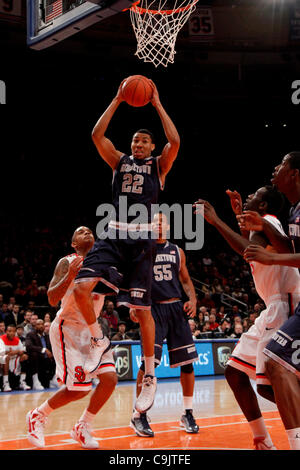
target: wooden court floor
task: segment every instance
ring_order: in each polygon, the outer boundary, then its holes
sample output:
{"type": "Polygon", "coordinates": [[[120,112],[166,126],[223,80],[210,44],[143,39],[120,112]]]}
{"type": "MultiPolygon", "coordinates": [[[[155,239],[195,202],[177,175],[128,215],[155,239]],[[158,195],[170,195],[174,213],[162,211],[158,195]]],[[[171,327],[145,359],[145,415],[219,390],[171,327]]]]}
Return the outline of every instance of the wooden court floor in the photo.
{"type": "MultiPolygon", "coordinates": [[[[152,450],[156,449],[177,450],[253,450],[252,436],[247,423],[223,376],[196,378],[194,398],[194,415],[200,428],[199,433],[194,435],[188,434],[178,426],[182,410],[182,395],[179,380],[164,379],[159,381],[154,405],[149,413],[152,428],[155,434],[154,438],[144,438],[136,436],[135,432],[129,427],[129,423],[135,396],[135,382],[119,383],[114,393],[95,419],[93,424],[94,434],[100,445],[100,450],[152,450]]],[[[39,391],[0,393],[0,450],[34,450],[26,438],[25,418],[27,411],[37,406],[53,394],[53,390],[39,391]]],[[[69,432],[88,403],[88,396],[51,413],[45,431],[46,450],[81,450],[81,446],[70,438],[69,432]]],[[[289,450],[287,438],[276,406],[259,396],[259,402],[270,434],[278,450],[289,450]]]]}

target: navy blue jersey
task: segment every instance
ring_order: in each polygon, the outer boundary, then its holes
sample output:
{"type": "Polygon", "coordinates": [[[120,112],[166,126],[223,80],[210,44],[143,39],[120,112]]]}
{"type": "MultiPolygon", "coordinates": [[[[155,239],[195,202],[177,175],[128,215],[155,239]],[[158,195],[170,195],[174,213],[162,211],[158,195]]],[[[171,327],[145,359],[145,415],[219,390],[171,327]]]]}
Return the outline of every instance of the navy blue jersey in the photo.
{"type": "Polygon", "coordinates": [[[143,204],[147,209],[147,213],[142,223],[147,223],[151,222],[151,204],[157,204],[160,191],[162,188],[160,180],[158,159],[152,156],[141,160],[131,156],[123,155],[117,167],[114,172],[112,186],[113,194],[112,201],[116,211],[116,221],[130,222],[134,219],[143,215],[138,213],[132,216],[127,216],[119,206],[120,203],[119,196],[127,196],[127,206],[129,207],[135,204],[143,204]],[[126,220],[123,219],[126,215],[126,220]]]}
{"type": "Polygon", "coordinates": [[[289,236],[292,241],[293,246],[295,254],[296,253],[300,253],[300,201],[296,206],[292,207],[290,211],[289,224],[289,236]]]}
{"type": "Polygon", "coordinates": [[[153,268],[152,291],[151,295],[152,303],[167,300],[171,298],[182,298],[182,293],[181,284],[179,279],[180,265],[181,262],[180,257],[180,252],[178,246],[167,241],[165,244],[157,243],[157,249],[156,256],[153,268]]]}

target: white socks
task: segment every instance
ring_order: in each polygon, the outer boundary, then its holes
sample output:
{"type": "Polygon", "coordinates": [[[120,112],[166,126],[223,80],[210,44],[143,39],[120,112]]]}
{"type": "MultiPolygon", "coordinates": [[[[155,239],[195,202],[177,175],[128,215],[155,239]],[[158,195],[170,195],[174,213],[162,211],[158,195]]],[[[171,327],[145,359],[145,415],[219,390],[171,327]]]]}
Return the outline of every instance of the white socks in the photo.
{"type": "Polygon", "coordinates": [[[267,447],[268,446],[272,446],[273,444],[270,436],[265,424],[263,417],[258,418],[258,419],[251,421],[248,422],[253,434],[254,438],[258,437],[262,437],[265,439],[267,447]]]}
{"type": "Polygon", "coordinates": [[[55,410],[51,408],[47,400],[38,407],[37,410],[46,416],[49,416],[52,411],[54,411],[55,410]]]}
{"type": "Polygon", "coordinates": [[[83,421],[89,424],[91,424],[96,415],[90,412],[89,413],[87,409],[85,409],[79,420],[79,421],[83,421]]]}
{"type": "Polygon", "coordinates": [[[192,410],[193,408],[193,396],[186,396],[188,397],[183,396],[183,406],[184,412],[188,409],[192,410]]]}
{"type": "Polygon", "coordinates": [[[290,444],[291,450],[300,450],[300,428],[296,428],[294,429],[286,430],[288,438],[290,444]]]}
{"type": "Polygon", "coordinates": [[[155,359],[154,354],[153,356],[147,357],[145,355],[144,359],[145,369],[144,376],[147,375],[149,375],[154,376],[155,374],[154,357],[155,359]]]}
{"type": "Polygon", "coordinates": [[[97,338],[103,339],[103,333],[101,328],[98,322],[96,321],[95,323],[88,325],[89,327],[90,332],[92,337],[97,338]]]}

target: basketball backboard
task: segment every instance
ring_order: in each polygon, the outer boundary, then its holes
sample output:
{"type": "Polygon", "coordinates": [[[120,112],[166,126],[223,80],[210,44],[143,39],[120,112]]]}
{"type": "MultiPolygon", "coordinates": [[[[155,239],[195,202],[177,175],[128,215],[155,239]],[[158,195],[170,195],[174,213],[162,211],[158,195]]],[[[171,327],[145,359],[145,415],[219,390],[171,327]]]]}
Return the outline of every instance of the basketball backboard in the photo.
{"type": "Polygon", "coordinates": [[[85,0],[27,0],[27,43],[31,48],[38,49],[44,49],[88,27],[93,24],[118,13],[132,4],[131,0],[97,0],[93,3],[85,0]]]}

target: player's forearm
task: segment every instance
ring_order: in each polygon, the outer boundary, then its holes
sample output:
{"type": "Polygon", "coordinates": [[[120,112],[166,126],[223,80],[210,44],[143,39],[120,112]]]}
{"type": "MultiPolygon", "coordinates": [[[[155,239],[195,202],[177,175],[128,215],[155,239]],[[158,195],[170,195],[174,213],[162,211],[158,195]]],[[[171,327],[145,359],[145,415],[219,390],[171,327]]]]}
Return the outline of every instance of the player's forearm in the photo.
{"type": "Polygon", "coordinates": [[[120,103],[116,96],[112,101],[108,107],[99,119],[93,129],[92,133],[92,137],[98,139],[104,135],[112,118],[118,107],[120,103]]]}
{"type": "Polygon", "coordinates": [[[191,302],[196,302],[197,300],[195,289],[191,279],[184,279],[186,280],[181,280],[181,284],[184,291],[187,296],[191,302]]]}
{"type": "Polygon", "coordinates": [[[68,273],[55,285],[50,287],[49,288],[47,292],[49,304],[52,306],[56,306],[60,300],[61,300],[67,291],[69,286],[74,278],[68,273]]]}
{"type": "Polygon", "coordinates": [[[271,264],[287,266],[293,267],[300,268],[300,253],[295,254],[287,253],[272,253],[272,262],[271,264]]]}
{"type": "Polygon", "coordinates": [[[180,141],[180,137],[174,123],[165,110],[161,103],[159,102],[156,106],[156,110],[161,120],[164,130],[167,139],[170,144],[178,147],[179,149],[180,141]]]}
{"type": "Polygon", "coordinates": [[[224,222],[221,219],[217,218],[215,222],[216,223],[213,223],[214,226],[231,247],[233,250],[242,255],[244,251],[249,244],[249,240],[243,236],[239,234],[234,231],[224,222]]]}
{"type": "Polygon", "coordinates": [[[270,223],[267,220],[263,219],[263,231],[266,236],[270,242],[270,243],[278,253],[291,253],[292,249],[291,242],[289,238],[287,236],[283,235],[270,223]]]}

